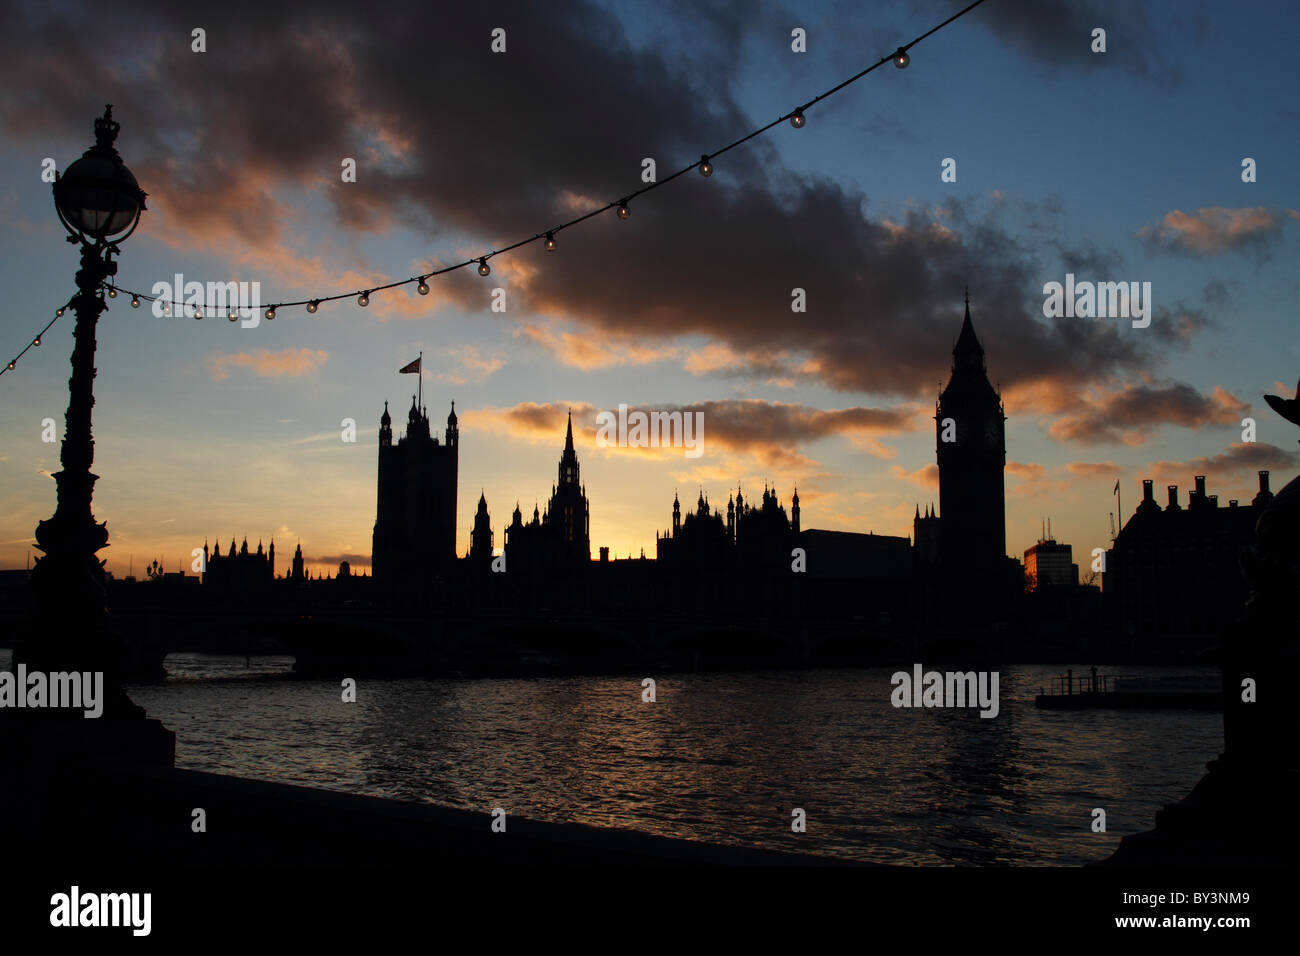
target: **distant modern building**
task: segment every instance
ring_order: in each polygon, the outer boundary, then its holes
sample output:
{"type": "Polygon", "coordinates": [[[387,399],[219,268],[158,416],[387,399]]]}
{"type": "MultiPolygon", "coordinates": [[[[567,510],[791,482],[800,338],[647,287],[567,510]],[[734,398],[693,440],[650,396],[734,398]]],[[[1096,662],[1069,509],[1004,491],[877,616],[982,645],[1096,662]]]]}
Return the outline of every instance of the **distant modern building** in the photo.
{"type": "Polygon", "coordinates": [[[1162,509],[1154,499],[1152,480],[1143,480],[1143,498],[1132,517],[1123,525],[1106,557],[1102,591],[1112,617],[1136,649],[1178,646],[1189,651],[1216,643],[1241,612],[1249,589],[1238,564],[1242,549],[1253,543],[1255,527],[1260,515],[1272,500],[1268,471],[1258,472],[1258,492],[1247,507],[1232,499],[1226,508],[1219,506],[1218,496],[1206,493],[1206,476],[1197,475],[1185,509],[1179,503],[1177,485],[1167,486],[1167,505],[1162,509]]]}
{"type": "Polygon", "coordinates": [[[1078,567],[1072,561],[1072,545],[1058,543],[1054,538],[1043,538],[1024,552],[1025,584],[1027,591],[1034,591],[1042,587],[1062,589],[1075,587],[1078,583],[1078,567]]]}
{"type": "Polygon", "coordinates": [[[458,426],[453,402],[443,441],[431,433],[427,409],[417,408],[414,396],[404,436],[395,442],[387,402],[381,418],[378,454],[378,499],[372,546],[372,575],[382,587],[407,587],[410,593],[418,593],[455,559],[458,458],[458,426]]]}

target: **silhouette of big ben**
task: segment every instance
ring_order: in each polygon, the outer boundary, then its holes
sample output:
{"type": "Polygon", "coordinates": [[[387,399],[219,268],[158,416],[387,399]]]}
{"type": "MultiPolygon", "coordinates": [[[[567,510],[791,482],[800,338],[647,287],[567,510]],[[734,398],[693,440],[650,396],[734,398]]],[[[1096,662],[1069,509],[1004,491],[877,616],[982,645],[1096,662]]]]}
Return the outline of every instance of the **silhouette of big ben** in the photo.
{"type": "Polygon", "coordinates": [[[1005,412],[1000,396],[988,380],[984,352],[972,324],[967,293],[964,320],[953,353],[952,374],[936,405],[936,448],[940,487],[941,554],[948,608],[952,615],[986,617],[986,612],[998,605],[1006,557],[1005,534],[1005,412]]]}

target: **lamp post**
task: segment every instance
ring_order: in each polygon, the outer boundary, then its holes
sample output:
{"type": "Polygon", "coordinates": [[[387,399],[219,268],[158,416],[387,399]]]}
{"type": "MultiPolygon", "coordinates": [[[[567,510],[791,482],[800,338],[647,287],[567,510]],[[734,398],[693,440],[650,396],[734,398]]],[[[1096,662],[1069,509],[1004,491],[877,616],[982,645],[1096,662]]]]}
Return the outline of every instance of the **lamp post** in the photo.
{"type": "Polygon", "coordinates": [[[39,523],[34,536],[42,554],[30,575],[40,628],[20,653],[31,671],[98,671],[104,674],[104,717],[144,718],[144,711],[130,701],[119,681],[120,651],[113,643],[105,604],[106,574],[96,552],[107,545],[107,525],[95,521],[92,510],[94,444],[91,431],[97,319],[105,309],[103,282],[117,271],[118,244],[134,231],[145,208],[145,195],[113,146],[120,127],[112,118],[111,104],[94,124],[96,143],[56,178],[53,189],[56,212],[69,234],[67,241],[81,246],[80,268],[76,275],[77,293],[71,304],[76,316],[69,401],[60,458],[62,469],[53,476],[58,490],[55,515],[39,523]]]}

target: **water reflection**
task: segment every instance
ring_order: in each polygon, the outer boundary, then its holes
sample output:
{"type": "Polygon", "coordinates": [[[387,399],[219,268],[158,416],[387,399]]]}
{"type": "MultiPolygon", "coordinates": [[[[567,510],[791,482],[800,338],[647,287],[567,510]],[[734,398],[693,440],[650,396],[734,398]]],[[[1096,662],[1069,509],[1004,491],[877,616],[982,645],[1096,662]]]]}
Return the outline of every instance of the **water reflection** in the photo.
{"type": "Polygon", "coordinates": [[[1031,667],[1002,671],[1000,715],[987,720],[973,710],[892,708],[890,669],[679,675],[658,679],[656,703],[642,703],[639,677],[361,681],[356,704],[343,704],[337,683],[268,678],[276,664],[262,660],[259,673],[240,674],[245,662],[183,654],[167,662],[182,678],[131,689],[134,698],[178,732],[178,765],[479,810],[502,806],[512,815],[634,829],[690,839],[803,851],[861,860],[915,864],[1079,863],[1108,856],[1122,835],[1151,827],[1158,807],[1186,794],[1221,746],[1221,716],[1211,712],[1059,712],[1034,709],[1032,696],[1056,669],[1031,667]],[[1108,833],[1091,833],[1091,809],[1107,809],[1108,833]],[[791,833],[791,809],[807,812],[807,833],[791,833]]]}

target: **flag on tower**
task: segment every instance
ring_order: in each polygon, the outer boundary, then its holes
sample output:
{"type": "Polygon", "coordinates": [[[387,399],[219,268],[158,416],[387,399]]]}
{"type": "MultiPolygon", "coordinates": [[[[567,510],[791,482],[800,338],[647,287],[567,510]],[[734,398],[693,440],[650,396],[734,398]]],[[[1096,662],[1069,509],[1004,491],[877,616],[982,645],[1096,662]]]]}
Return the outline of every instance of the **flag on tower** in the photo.
{"type": "Polygon", "coordinates": [[[1120,481],[1117,479],[1113,492],[1114,494],[1118,494],[1120,489],[1120,481]]]}
{"type": "Polygon", "coordinates": [[[422,356],[398,370],[401,373],[412,373],[419,374],[421,371],[422,356]]]}

